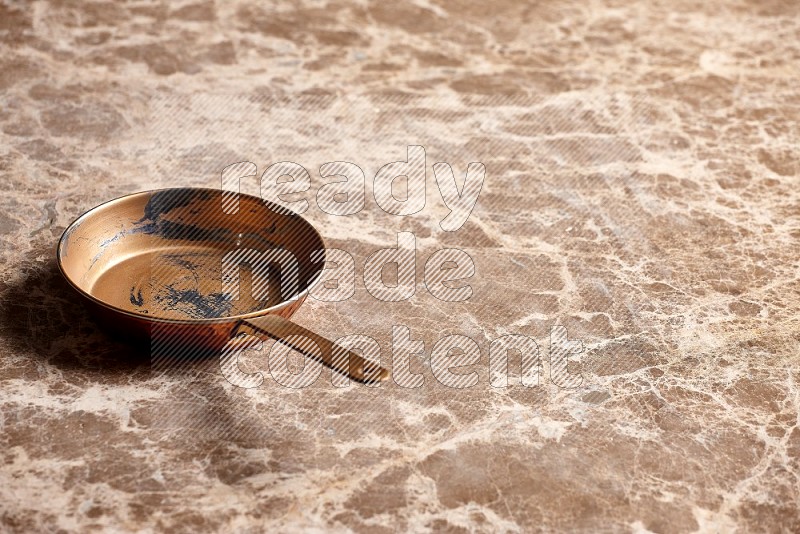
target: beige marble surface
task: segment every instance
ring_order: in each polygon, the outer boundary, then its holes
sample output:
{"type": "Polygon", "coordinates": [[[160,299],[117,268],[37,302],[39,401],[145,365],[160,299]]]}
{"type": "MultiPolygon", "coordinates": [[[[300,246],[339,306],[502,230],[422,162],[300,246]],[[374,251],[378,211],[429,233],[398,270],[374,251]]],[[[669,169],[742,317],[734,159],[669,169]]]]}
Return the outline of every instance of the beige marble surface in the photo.
{"type": "MultiPolygon", "coordinates": [[[[277,6],[253,2],[0,2],[0,416],[0,531],[63,531],[358,531],[800,532],[800,316],[800,126],[800,3],[793,0],[635,2],[619,0],[526,2],[427,1],[402,3],[308,1],[277,6]],[[360,280],[354,298],[342,303],[307,302],[294,318],[331,337],[358,333],[376,338],[390,367],[392,325],[406,325],[426,350],[414,365],[426,380],[421,388],[332,386],[328,369],[307,389],[285,389],[269,377],[255,390],[228,384],[213,363],[154,373],[146,355],[102,333],[56,272],[53,247],[67,224],[86,209],[113,197],[148,188],[189,185],[219,187],[222,167],[247,159],[263,170],[277,160],[300,162],[312,175],[308,216],[331,245],[351,252],[360,271],[369,253],[392,244],[400,230],[416,234],[420,264],[440,247],[462,248],[477,264],[469,302],[438,302],[422,286],[407,302],[383,303],[369,296],[360,280]],[[369,193],[362,213],[333,218],[319,209],[312,194],[325,182],[317,171],[323,162],[343,160],[359,164],[370,181],[382,164],[402,159],[413,143],[426,147],[429,183],[425,210],[409,218],[385,214],[369,193]],[[541,346],[545,370],[539,387],[491,388],[488,363],[489,342],[509,332],[529,335],[541,346]],[[472,217],[459,232],[443,232],[437,223],[447,214],[429,168],[446,160],[461,177],[470,161],[486,164],[486,182],[472,217]],[[478,385],[461,391],[441,386],[427,363],[434,343],[447,334],[469,335],[481,348],[478,385]],[[586,349],[572,366],[584,378],[580,388],[561,389],[549,379],[548,331],[559,324],[586,349]]],[[[244,367],[267,372],[265,356],[250,354],[244,367]]],[[[242,189],[258,193],[255,177],[242,189]]]]}

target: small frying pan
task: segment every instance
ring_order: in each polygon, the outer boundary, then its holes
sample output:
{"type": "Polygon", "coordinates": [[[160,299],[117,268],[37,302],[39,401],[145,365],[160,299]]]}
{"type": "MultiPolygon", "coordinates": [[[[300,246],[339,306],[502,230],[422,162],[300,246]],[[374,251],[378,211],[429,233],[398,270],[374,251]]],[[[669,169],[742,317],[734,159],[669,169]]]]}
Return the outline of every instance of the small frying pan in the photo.
{"type": "Polygon", "coordinates": [[[174,188],[137,193],[112,200],[85,212],[66,229],[57,247],[57,263],[64,277],[87,301],[99,323],[130,339],[155,341],[187,350],[220,351],[243,334],[275,339],[360,381],[386,380],[388,371],[288,320],[308,295],[309,290],[320,278],[325,262],[324,242],[318,232],[302,217],[254,196],[238,194],[238,206],[221,190],[193,188],[174,188]],[[263,251],[278,252],[272,258],[294,258],[294,285],[281,280],[286,263],[272,262],[248,271],[247,254],[263,251]],[[240,289],[230,292],[232,276],[240,289]],[[244,259],[241,270],[231,260],[244,259]]]}

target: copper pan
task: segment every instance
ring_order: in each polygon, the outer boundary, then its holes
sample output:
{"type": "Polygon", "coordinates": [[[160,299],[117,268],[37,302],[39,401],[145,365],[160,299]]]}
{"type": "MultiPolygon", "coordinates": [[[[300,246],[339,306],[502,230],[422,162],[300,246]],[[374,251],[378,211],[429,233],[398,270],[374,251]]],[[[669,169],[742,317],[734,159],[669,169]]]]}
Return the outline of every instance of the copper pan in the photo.
{"type": "Polygon", "coordinates": [[[386,380],[388,371],[288,320],[319,280],[324,264],[324,243],[319,233],[302,217],[253,196],[238,194],[238,210],[220,190],[194,188],[177,188],[141,192],[111,200],[84,213],[67,228],[58,244],[57,259],[59,269],[72,287],[86,299],[98,322],[129,339],[158,341],[161,345],[185,347],[184,353],[219,351],[246,334],[275,339],[360,381],[386,380]],[[248,272],[246,264],[239,272],[239,295],[223,291],[223,257],[236,250],[277,250],[291,252],[296,259],[299,272],[294,294],[287,295],[281,285],[282,267],[273,266],[261,273],[248,272]]]}

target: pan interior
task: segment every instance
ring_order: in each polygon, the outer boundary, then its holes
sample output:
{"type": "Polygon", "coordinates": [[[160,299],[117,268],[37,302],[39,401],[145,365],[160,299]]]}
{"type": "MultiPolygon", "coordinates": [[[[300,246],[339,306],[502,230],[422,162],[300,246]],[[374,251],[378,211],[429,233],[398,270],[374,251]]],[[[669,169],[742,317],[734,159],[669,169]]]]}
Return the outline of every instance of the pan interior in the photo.
{"type": "Polygon", "coordinates": [[[279,213],[280,208],[268,205],[256,197],[240,195],[238,210],[233,214],[223,211],[222,191],[207,189],[168,189],[123,197],[95,208],[77,220],[65,233],[59,246],[59,257],[64,275],[80,290],[107,306],[130,313],[157,319],[188,320],[220,319],[259,312],[296,297],[318,276],[323,264],[313,252],[325,249],[319,234],[301,216],[279,213]],[[263,262],[254,274],[254,262],[247,260],[266,252],[285,261],[263,262]],[[296,260],[297,283],[284,283],[292,262],[296,260]]]}

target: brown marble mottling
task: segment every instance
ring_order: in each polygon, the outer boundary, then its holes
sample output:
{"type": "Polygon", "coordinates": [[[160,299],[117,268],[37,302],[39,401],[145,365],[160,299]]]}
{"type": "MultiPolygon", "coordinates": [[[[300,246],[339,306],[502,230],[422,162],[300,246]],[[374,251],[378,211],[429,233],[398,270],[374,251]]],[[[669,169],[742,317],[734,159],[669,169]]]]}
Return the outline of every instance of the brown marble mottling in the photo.
{"type": "MultiPolygon", "coordinates": [[[[279,5],[239,1],[3,1],[0,5],[0,408],[0,531],[358,531],[799,532],[800,518],[800,4],[796,0],[552,1],[545,2],[434,0],[404,3],[311,0],[279,5]],[[273,379],[250,391],[227,384],[213,363],[153,373],[146,354],[112,340],[97,328],[54,270],[54,244],[66,225],[86,208],[131,191],[175,185],[219,186],[220,169],[235,161],[252,160],[262,172],[272,161],[293,160],[310,170],[314,192],[323,182],[317,171],[324,161],[356,162],[370,179],[384,163],[404,158],[409,144],[425,145],[429,172],[426,209],[412,217],[385,215],[368,193],[366,209],[350,218],[326,215],[313,200],[307,214],[332,246],[351,251],[360,270],[371,251],[391,245],[398,230],[415,232],[421,262],[440,247],[461,247],[476,260],[472,299],[463,303],[439,302],[420,286],[412,300],[392,304],[375,301],[360,283],[353,299],[338,304],[309,301],[295,318],[327,335],[364,334],[377,339],[389,366],[392,324],[406,324],[425,345],[425,357],[413,364],[425,377],[424,387],[334,388],[325,369],[319,382],[302,390],[282,388],[273,379]],[[562,324],[586,349],[574,364],[585,380],[576,390],[556,387],[545,370],[539,388],[489,387],[488,343],[507,332],[534,337],[547,357],[549,328],[562,324]],[[429,166],[447,160],[461,177],[470,161],[484,162],[488,177],[472,217],[459,232],[445,233],[437,224],[446,214],[429,166]],[[454,391],[437,383],[426,363],[434,343],[447,333],[469,335],[482,347],[478,386],[454,391]]],[[[251,354],[243,366],[267,371],[266,358],[251,354]]],[[[243,189],[258,192],[254,178],[243,189]]]]}

